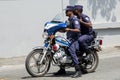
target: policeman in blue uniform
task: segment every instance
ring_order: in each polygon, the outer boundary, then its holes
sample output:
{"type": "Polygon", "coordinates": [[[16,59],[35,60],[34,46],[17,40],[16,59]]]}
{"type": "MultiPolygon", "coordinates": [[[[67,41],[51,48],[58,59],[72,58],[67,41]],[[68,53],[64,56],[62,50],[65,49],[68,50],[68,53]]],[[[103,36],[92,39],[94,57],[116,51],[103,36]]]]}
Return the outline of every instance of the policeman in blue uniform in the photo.
{"type": "Polygon", "coordinates": [[[92,24],[89,17],[81,12],[83,12],[83,6],[81,5],[76,5],[74,6],[75,12],[74,13],[78,18],[80,22],[81,26],[81,35],[83,36],[79,37],[78,41],[80,45],[80,47],[82,47],[85,52],[86,50],[87,55],[88,54],[91,52],[88,47],[88,43],[90,43],[94,38],[94,31],[92,27],[92,24]]]}
{"type": "MultiPolygon", "coordinates": [[[[80,26],[79,19],[75,16],[73,10],[74,12],[74,7],[72,6],[67,6],[66,11],[66,16],[70,17],[68,19],[68,20],[70,23],[66,29],[65,30],[67,33],[67,38],[71,43],[70,47],[68,49],[69,52],[75,65],[75,70],[76,70],[74,75],[72,77],[74,78],[82,76],[81,75],[81,68],[80,68],[78,59],[76,53],[76,51],[79,47],[78,43],[78,39],[81,34],[80,33],[80,26]]],[[[65,68],[60,68],[60,70],[56,73],[54,74],[56,75],[65,74],[66,72],[65,73],[65,68]]]]}

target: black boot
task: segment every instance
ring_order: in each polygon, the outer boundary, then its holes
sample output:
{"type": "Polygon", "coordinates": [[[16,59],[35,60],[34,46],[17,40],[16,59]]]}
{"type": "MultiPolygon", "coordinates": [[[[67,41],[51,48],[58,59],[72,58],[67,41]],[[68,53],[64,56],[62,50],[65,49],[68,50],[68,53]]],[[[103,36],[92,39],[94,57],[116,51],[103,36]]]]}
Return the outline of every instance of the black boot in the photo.
{"type": "Polygon", "coordinates": [[[66,73],[65,68],[60,68],[61,69],[57,72],[53,74],[55,75],[65,75],[66,73]]]}
{"type": "Polygon", "coordinates": [[[75,78],[83,76],[82,75],[81,69],[79,65],[75,65],[75,69],[76,71],[74,75],[72,75],[72,78],[75,78]]]}

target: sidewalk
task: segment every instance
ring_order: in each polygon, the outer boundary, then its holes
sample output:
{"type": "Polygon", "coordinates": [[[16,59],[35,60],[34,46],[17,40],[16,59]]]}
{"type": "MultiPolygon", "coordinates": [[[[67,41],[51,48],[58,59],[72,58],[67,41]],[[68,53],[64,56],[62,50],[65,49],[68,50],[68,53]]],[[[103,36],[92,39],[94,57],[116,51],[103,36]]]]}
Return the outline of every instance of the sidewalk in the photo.
{"type": "Polygon", "coordinates": [[[26,63],[25,62],[25,58],[27,57],[23,56],[19,56],[21,57],[16,57],[4,58],[0,58],[0,67],[8,65],[18,65],[26,63]]]}

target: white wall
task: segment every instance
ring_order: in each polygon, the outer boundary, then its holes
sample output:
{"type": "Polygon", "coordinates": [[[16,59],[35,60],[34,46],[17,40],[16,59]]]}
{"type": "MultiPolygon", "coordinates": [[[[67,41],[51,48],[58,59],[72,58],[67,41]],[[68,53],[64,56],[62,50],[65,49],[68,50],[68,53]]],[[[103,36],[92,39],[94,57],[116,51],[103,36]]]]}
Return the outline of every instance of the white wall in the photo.
{"type": "Polygon", "coordinates": [[[42,39],[41,35],[43,31],[43,27],[45,22],[50,21],[57,13],[61,13],[62,11],[60,2],[62,1],[60,0],[52,0],[52,3],[51,0],[0,0],[0,57],[9,57],[13,56],[26,55],[31,51],[33,47],[39,46],[43,43],[43,39],[42,39]]]}
{"type": "Polygon", "coordinates": [[[120,46],[120,28],[108,28],[106,29],[95,29],[96,33],[97,31],[100,38],[101,36],[103,41],[103,46],[101,47],[107,47],[116,46],[120,46]]]}
{"type": "MultiPolygon", "coordinates": [[[[61,4],[62,0],[0,0],[0,57],[10,57],[15,56],[26,55],[31,51],[33,47],[40,46],[42,45],[43,41],[41,35],[43,31],[44,22],[49,21],[58,13],[62,13],[62,9],[61,4]]],[[[120,15],[119,17],[120,11],[120,5],[119,7],[120,0],[63,0],[63,8],[67,7],[66,6],[66,5],[83,4],[84,8],[84,13],[85,13],[90,16],[90,17],[95,25],[94,29],[95,28],[106,27],[112,26],[116,27],[116,22],[117,24],[117,26],[120,27],[120,15]],[[106,22],[107,23],[109,24],[106,25],[106,22]],[[105,7],[108,6],[108,8],[105,7]],[[98,5],[99,3],[99,7],[98,5]],[[104,22],[105,24],[103,24],[104,22]],[[101,24],[98,24],[99,23],[101,24]]],[[[105,42],[107,42],[107,38],[103,38],[105,39],[105,42]]],[[[103,37],[105,36],[103,35],[102,35],[103,37]]]]}

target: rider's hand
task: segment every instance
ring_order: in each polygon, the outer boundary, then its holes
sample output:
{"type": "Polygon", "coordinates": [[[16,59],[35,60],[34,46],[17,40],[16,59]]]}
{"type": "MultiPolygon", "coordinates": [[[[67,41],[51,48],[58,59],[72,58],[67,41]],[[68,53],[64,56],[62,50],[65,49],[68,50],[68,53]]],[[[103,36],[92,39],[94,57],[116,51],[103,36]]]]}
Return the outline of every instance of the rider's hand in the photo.
{"type": "Polygon", "coordinates": [[[63,32],[63,33],[67,31],[64,29],[63,30],[59,30],[59,32],[63,32]]]}
{"type": "Polygon", "coordinates": [[[81,17],[80,19],[80,23],[83,23],[83,21],[81,17]]]}
{"type": "Polygon", "coordinates": [[[70,28],[67,28],[64,30],[69,31],[70,31],[70,28]]]}

